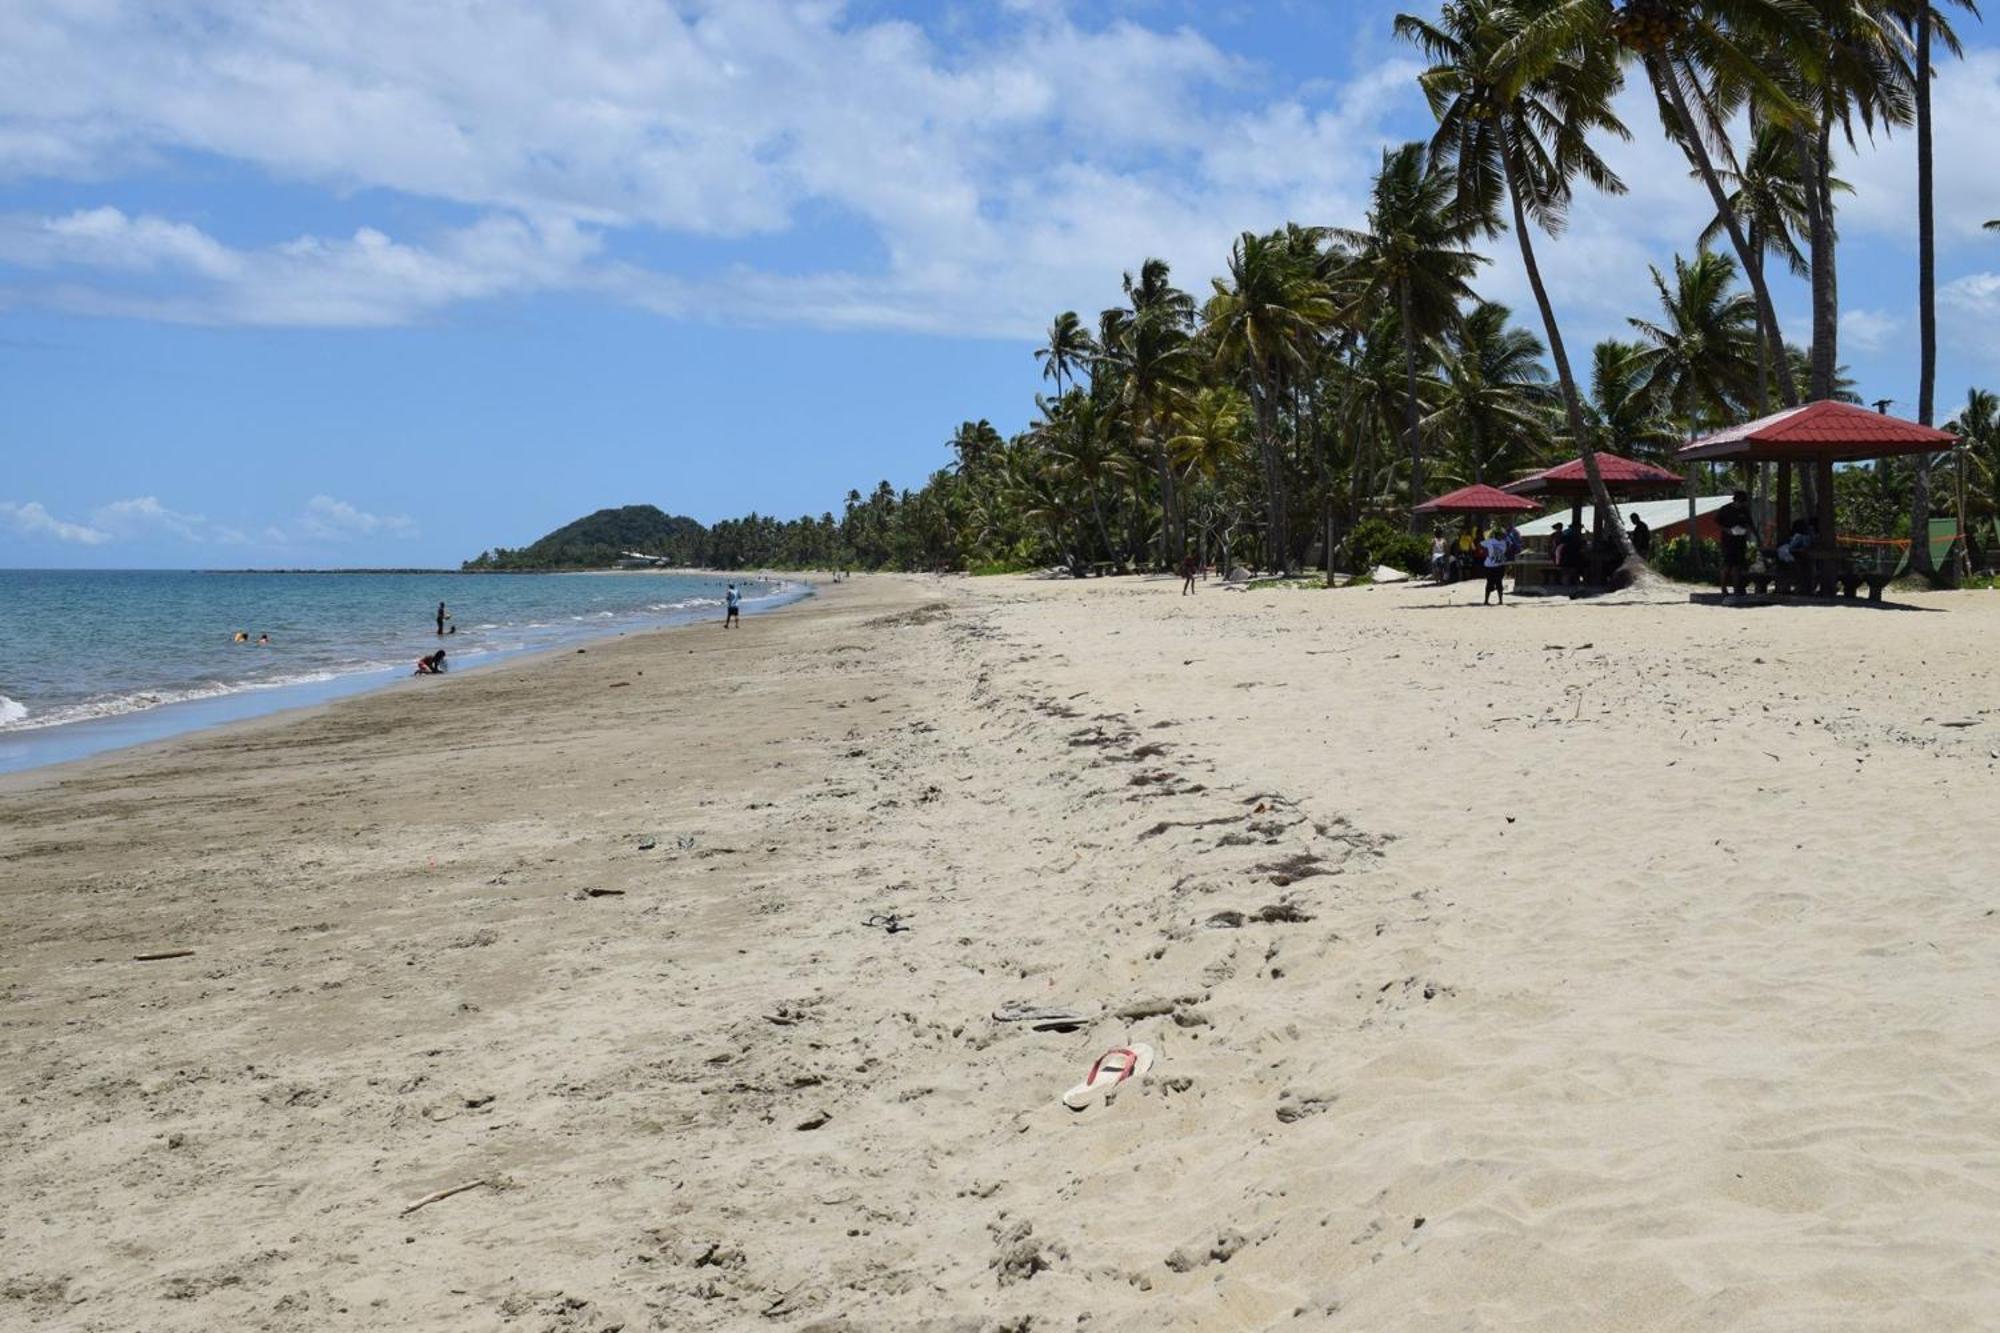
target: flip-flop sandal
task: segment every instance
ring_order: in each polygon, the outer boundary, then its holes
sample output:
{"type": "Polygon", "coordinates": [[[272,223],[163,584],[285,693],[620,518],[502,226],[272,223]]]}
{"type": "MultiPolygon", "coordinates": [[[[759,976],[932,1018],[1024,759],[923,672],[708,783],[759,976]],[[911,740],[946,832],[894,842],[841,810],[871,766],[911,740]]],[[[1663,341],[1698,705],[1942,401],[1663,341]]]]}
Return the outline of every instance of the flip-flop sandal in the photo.
{"type": "Polygon", "coordinates": [[[1126,1080],[1145,1077],[1156,1061],[1152,1046],[1142,1043],[1135,1043],[1130,1046],[1109,1050],[1093,1064],[1084,1082],[1063,1094],[1062,1102],[1072,1110],[1082,1110],[1108,1095],[1126,1080]]]}

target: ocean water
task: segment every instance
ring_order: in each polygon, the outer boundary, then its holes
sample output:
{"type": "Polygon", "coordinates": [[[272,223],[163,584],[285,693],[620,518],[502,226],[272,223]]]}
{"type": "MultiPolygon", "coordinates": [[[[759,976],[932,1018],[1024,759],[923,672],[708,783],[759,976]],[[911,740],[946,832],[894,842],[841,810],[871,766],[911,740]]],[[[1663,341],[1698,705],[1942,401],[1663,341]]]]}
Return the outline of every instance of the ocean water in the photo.
{"type": "MultiPolygon", "coordinates": [[[[0,772],[22,769],[371,688],[409,674],[417,657],[443,645],[453,669],[466,669],[510,655],[616,633],[719,616],[727,578],[672,574],[465,575],[449,573],[268,573],[0,570],[0,772]],[[446,602],[456,632],[441,639],[434,633],[437,602],[446,602]],[[237,631],[248,632],[251,643],[232,642],[237,631]]],[[[746,615],[806,596],[805,586],[778,580],[740,579],[746,615]]]]}

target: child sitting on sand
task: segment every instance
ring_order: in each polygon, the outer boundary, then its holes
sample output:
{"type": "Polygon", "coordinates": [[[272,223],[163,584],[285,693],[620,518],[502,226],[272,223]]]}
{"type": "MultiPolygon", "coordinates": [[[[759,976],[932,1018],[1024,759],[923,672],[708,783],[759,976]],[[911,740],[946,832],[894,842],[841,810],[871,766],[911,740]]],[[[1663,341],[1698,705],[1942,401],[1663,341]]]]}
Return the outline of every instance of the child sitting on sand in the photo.
{"type": "Polygon", "coordinates": [[[418,659],[414,675],[432,674],[443,674],[446,669],[446,651],[441,648],[418,659]]]}

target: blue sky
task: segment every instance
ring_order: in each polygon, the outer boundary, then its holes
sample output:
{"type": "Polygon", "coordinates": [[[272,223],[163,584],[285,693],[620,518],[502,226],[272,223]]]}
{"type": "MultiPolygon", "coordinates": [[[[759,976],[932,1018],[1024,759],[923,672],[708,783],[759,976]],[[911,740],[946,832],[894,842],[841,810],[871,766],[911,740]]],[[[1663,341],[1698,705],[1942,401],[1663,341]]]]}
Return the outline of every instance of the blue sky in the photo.
{"type": "MultiPolygon", "coordinates": [[[[0,18],[0,566],[450,565],[493,544],[519,544],[596,506],[646,500],[703,519],[835,509],[848,488],[921,482],[961,418],[1019,429],[1032,409],[1035,337],[1055,312],[1113,304],[1120,272],[1157,253],[1200,294],[1238,231],[1297,221],[1354,225],[1380,148],[1428,129],[1388,3],[945,4],[490,0],[442,7],[387,0],[154,5],[137,0],[17,0],[0,18]]],[[[1988,136],[2000,121],[2000,43],[1979,27],[1938,88],[1943,415],[1976,383],[2000,386],[2000,238],[1978,230],[2000,207],[1988,136]]],[[[1640,96],[1626,97],[1635,142],[1612,151],[1632,193],[1582,202],[1565,237],[1541,252],[1572,345],[1615,333],[1650,304],[1646,265],[1691,247],[1707,207],[1640,96]]],[[[1843,354],[1868,396],[1915,404],[1912,139],[1904,134],[1844,159],[1843,354]]],[[[1531,315],[1511,242],[1500,240],[1480,289],[1531,315]]],[[[1788,280],[1777,293],[1782,317],[1803,334],[1807,297],[1788,280]]]]}

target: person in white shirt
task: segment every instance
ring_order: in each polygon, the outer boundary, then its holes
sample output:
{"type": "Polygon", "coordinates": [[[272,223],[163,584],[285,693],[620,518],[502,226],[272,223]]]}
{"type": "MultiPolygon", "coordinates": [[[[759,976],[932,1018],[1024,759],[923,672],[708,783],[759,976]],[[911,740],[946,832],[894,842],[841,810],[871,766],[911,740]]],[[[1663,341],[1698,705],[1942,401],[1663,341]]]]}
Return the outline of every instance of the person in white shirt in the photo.
{"type": "Polygon", "coordinates": [[[1508,544],[1497,528],[1490,530],[1481,544],[1484,552],[1485,592],[1482,605],[1491,605],[1496,594],[1504,606],[1503,578],[1508,560],[1508,544]]]}

